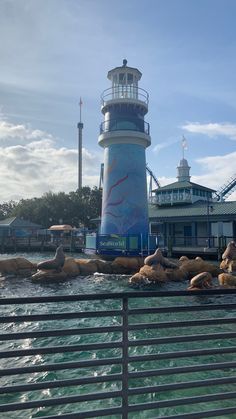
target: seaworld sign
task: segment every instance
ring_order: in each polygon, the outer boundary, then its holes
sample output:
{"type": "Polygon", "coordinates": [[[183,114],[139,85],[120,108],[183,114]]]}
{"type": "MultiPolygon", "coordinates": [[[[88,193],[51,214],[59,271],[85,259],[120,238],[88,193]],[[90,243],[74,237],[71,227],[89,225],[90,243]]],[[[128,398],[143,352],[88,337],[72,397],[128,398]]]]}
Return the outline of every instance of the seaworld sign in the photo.
{"type": "Polygon", "coordinates": [[[101,249],[115,249],[126,250],[127,245],[126,242],[126,237],[111,237],[110,235],[108,236],[102,236],[98,237],[98,247],[101,249]]]}

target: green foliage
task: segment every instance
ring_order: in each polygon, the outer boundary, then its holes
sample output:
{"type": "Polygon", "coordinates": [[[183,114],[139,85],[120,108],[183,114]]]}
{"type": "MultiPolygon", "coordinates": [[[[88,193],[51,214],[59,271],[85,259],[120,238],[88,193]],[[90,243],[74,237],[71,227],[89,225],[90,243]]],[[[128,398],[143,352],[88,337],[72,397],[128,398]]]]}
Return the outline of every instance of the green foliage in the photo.
{"type": "MultiPolygon", "coordinates": [[[[41,225],[46,228],[56,224],[69,224],[76,227],[83,225],[89,228],[94,228],[94,223],[90,220],[100,216],[101,212],[102,192],[96,187],[84,187],[80,190],[67,194],[63,192],[56,193],[48,192],[39,198],[23,199],[11,206],[11,214],[6,216],[18,216],[41,225]]],[[[4,204],[0,205],[0,211],[4,204]]],[[[9,203],[4,205],[11,205],[9,203]]]]}
{"type": "Polygon", "coordinates": [[[8,218],[13,216],[13,211],[17,204],[17,203],[13,201],[8,201],[10,202],[5,202],[1,204],[0,205],[0,219],[8,218]]]}

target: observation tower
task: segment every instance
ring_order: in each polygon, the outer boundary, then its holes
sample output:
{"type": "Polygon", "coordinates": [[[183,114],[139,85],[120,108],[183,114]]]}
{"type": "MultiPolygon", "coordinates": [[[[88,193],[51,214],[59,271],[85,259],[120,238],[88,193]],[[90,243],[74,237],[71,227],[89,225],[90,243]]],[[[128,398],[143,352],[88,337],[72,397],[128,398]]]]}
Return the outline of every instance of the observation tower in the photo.
{"type": "Polygon", "coordinates": [[[127,60],[123,59],[123,65],[110,70],[107,76],[111,83],[111,87],[105,90],[102,95],[102,102],[101,111],[104,116],[104,122],[100,125],[99,145],[104,148],[104,170],[101,227],[101,234],[139,234],[144,235],[148,234],[148,210],[145,149],[151,144],[149,125],[144,119],[148,111],[148,93],[139,87],[138,83],[142,75],[138,69],[127,66],[127,60]]]}

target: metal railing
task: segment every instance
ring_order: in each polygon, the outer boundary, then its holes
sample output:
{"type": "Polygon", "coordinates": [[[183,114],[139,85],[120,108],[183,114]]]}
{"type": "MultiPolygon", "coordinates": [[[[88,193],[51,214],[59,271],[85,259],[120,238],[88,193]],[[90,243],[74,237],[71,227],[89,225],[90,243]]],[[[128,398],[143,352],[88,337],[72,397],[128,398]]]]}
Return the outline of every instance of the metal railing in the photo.
{"type": "Polygon", "coordinates": [[[0,337],[2,342],[1,365],[0,412],[3,419],[40,417],[54,419],[113,417],[118,418],[185,418],[232,417],[236,415],[236,315],[236,289],[198,291],[194,293],[186,291],[114,293],[1,299],[1,324],[6,326],[0,337]]]}
{"type": "Polygon", "coordinates": [[[64,249],[66,250],[78,252],[85,247],[85,233],[80,236],[73,235],[73,233],[65,235],[62,234],[54,237],[48,233],[43,234],[30,234],[26,237],[16,237],[15,235],[3,236],[0,237],[0,253],[11,252],[15,252],[24,250],[29,251],[42,250],[40,251],[49,250],[54,250],[59,244],[63,244],[64,249]]]}
{"type": "Polygon", "coordinates": [[[149,95],[147,91],[139,87],[132,85],[117,85],[104,90],[101,96],[101,102],[103,106],[109,101],[111,100],[115,100],[119,99],[123,100],[127,99],[136,100],[143,102],[147,105],[148,105],[149,99],[149,95]]]}

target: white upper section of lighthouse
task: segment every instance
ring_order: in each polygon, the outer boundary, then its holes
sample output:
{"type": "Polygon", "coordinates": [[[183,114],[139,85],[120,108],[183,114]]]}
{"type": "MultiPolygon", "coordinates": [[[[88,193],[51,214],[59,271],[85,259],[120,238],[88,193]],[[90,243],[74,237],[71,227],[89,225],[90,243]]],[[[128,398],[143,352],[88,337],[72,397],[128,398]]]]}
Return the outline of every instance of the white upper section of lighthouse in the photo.
{"type": "Polygon", "coordinates": [[[114,102],[132,103],[142,108],[142,113],[145,115],[148,111],[148,107],[149,95],[145,90],[138,87],[138,81],[142,78],[142,73],[138,69],[127,66],[127,60],[123,59],[123,65],[115,68],[109,71],[107,77],[112,82],[112,86],[104,91],[102,97],[102,112],[105,114],[107,110],[106,105],[110,105],[114,102]]]}
{"type": "Polygon", "coordinates": [[[138,69],[130,67],[127,67],[127,61],[125,58],[123,61],[123,66],[117,67],[109,71],[107,75],[108,79],[112,81],[112,85],[117,84],[118,81],[121,84],[136,84],[137,87],[138,85],[138,81],[142,78],[142,74],[138,69]]]}
{"type": "Polygon", "coordinates": [[[104,147],[114,144],[129,143],[143,146],[145,148],[149,146],[151,142],[150,132],[150,128],[144,117],[148,111],[149,94],[143,89],[139,88],[138,83],[142,76],[142,74],[138,69],[127,66],[127,60],[123,60],[123,65],[115,68],[109,71],[107,76],[111,83],[111,87],[105,90],[102,94],[102,100],[101,111],[105,117],[100,127],[99,144],[104,147]]]}

